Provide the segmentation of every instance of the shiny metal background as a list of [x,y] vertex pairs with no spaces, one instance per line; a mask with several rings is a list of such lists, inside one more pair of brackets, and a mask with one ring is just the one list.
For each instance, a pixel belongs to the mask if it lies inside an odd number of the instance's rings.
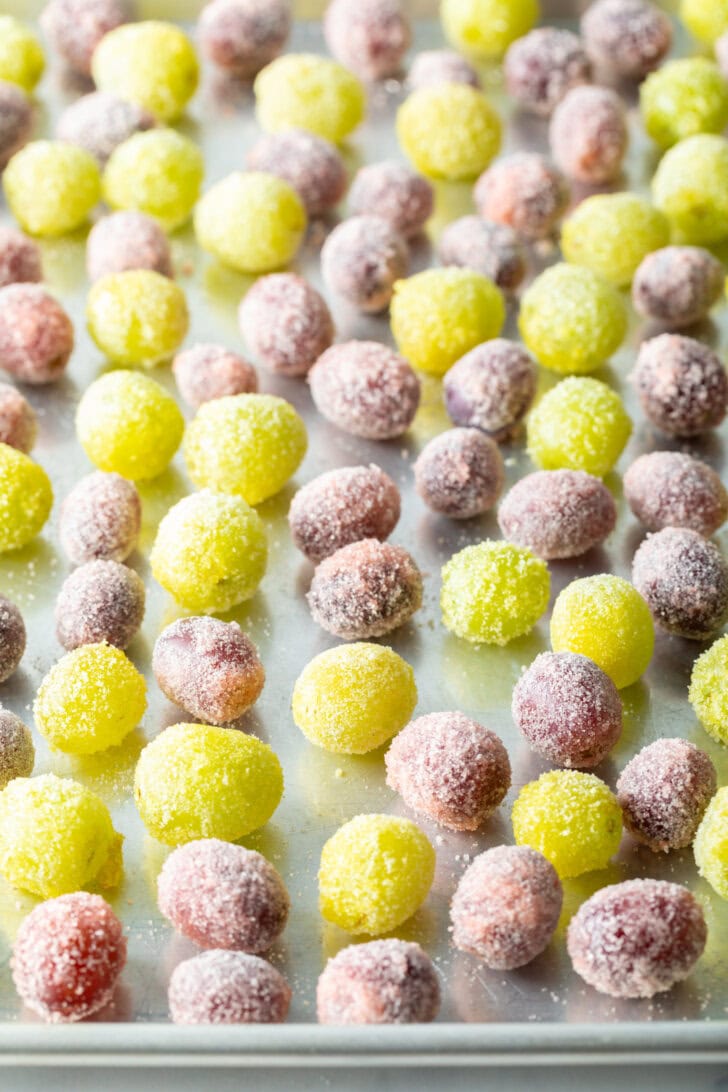
[[[270,565],[260,590],[250,603],[230,613],[257,642],[268,676],[263,696],[241,725],[271,743],[283,762],[286,780],[285,798],[270,824],[244,843],[265,853],[281,871],[292,895],[291,923],[271,956],[294,987],[289,1025],[276,1028],[189,1029],[122,1025],[167,1020],[166,987],[170,971],[194,949],[171,930],[155,909],[155,878],[167,851],[146,835],[131,798],[134,764],[145,741],[184,716],[161,696],[149,671],[151,648],[160,629],[181,612],[151,578],[146,558],[160,517],[190,489],[180,455],[159,479],[143,485],[144,523],[140,547],[130,560],[148,584],[146,622],[128,652],[149,679],[149,707],[140,728],[117,750],[82,759],[49,753],[39,736],[37,771],[75,777],[103,796],[124,839],[125,881],[110,899],[129,931],[129,962],[113,1006],[86,1026],[41,1029],[20,1009],[7,966],[14,930],[35,901],[0,882],[0,1061],[29,1060],[51,1064],[112,1057],[116,1062],[225,1059],[253,1064],[298,1064],[312,1058],[364,1064],[377,1052],[395,1064],[460,1058],[509,1062],[640,1059],[661,1055],[728,1056],[720,1025],[728,1010],[726,909],[696,874],[689,850],[659,857],[625,839],[610,869],[565,882],[565,913],[557,936],[541,958],[513,974],[494,973],[449,946],[447,905],[460,874],[478,851],[512,839],[508,810],[519,788],[547,768],[520,739],[510,720],[510,694],[517,676],[548,643],[548,616],[527,636],[504,649],[471,647],[443,630],[438,609],[440,567],[458,548],[499,533],[493,515],[458,525],[427,512],[412,488],[412,462],[426,440],[448,426],[438,381],[424,378],[423,403],[411,432],[401,441],[374,444],[344,435],[314,413],[306,383],[261,373],[261,388],[291,400],[309,425],[310,450],[293,483],[259,509],[270,534]],[[439,854],[435,885],[424,907],[397,934],[423,943],[441,971],[445,996],[439,1024],[431,1028],[334,1029],[294,1027],[315,1020],[315,982],[324,962],[350,939],[321,920],[317,910],[316,873],[321,845],[340,824],[361,811],[403,812],[403,804],[384,785],[382,752],[356,759],[329,755],[307,743],[292,722],[289,706],[293,682],[310,657],[336,643],[312,623],[303,597],[313,570],[291,546],[286,511],[295,487],[331,467],[372,461],[397,480],[403,495],[403,517],[392,538],[412,550],[426,577],[422,612],[388,642],[414,666],[419,690],[418,712],[458,708],[496,729],[508,746],[515,775],[507,803],[477,836],[444,832],[422,821]],[[570,969],[563,942],[565,922],[584,898],[607,883],[644,874],[688,883],[705,906],[710,928],[708,949],[691,979],[653,1002],[615,1002],[586,987]],[[43,242],[45,278],[75,319],[77,343],[67,377],[53,388],[26,391],[40,417],[40,438],[34,455],[51,475],[58,502],[90,467],[74,437],[73,415],[80,393],[107,366],[84,329],[84,236]],[[660,634],[652,664],[643,680],[624,692],[624,733],[611,758],[595,771],[612,785],[632,754],[660,735],[685,735],[710,753],[725,784],[728,758],[697,724],[685,695],[692,662],[703,646]],[[0,590],[20,604],[29,630],[28,649],[21,668],[0,690],[0,701],[28,721],[39,680],[62,652],[54,637],[52,616],[55,596],[69,569],[56,541],[57,502],[45,533],[25,550],[0,558]],[[181,127],[203,147],[209,184],[241,165],[257,133],[250,96],[209,71]],[[200,256],[188,227],[173,237],[176,274],[188,297],[193,318],[187,344],[208,339],[241,348],[235,308],[251,281]],[[604,546],[574,563],[551,564],[553,596],[574,577],[610,570],[628,577],[631,557],[643,533],[621,500],[619,472],[607,479],[621,505],[618,530]],[[405,91],[394,82],[372,91],[369,117],[345,151],[350,167],[398,154],[391,119]],[[636,423],[633,438],[617,469],[620,473],[638,453],[670,445],[643,422],[627,379],[637,346],[648,331],[633,320],[627,344],[599,375],[621,391]],[[470,209],[470,185],[440,184],[429,236],[413,247],[412,271],[432,262],[431,242],[447,222]],[[52,132],[55,116],[76,93],[52,67],[38,90],[38,135]],[[332,301],[340,338],[390,339],[386,318],[364,318]],[[625,184],[642,189],[654,168],[654,156],[631,117],[633,137]],[[545,122],[514,115],[508,119],[506,149],[545,147]],[[296,267],[320,287],[317,254],[326,226],[314,225]],[[687,447],[722,471],[725,430]],[[319,26],[299,22],[290,49],[323,49]],[[521,442],[505,450],[509,484],[531,469]],[[436,22],[417,24],[416,48],[430,48],[442,41]],[[728,325],[728,312],[723,304],[702,333],[717,345]],[[491,74],[487,80],[500,111],[510,113]],[[532,256],[534,271],[558,256],[542,251]],[[173,390],[168,365],[155,369],[154,376]],[[506,334],[516,334],[512,307]],[[556,378],[542,373],[544,389]]]

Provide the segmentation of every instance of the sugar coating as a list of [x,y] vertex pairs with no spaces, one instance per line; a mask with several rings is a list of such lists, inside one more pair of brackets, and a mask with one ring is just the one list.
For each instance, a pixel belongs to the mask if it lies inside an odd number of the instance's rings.
[[211,0],[201,10],[197,28],[201,51],[213,64],[244,79],[251,79],[267,64],[276,58],[284,47],[290,33],[291,13],[287,0]]
[[199,76],[199,67],[193,46],[186,34],[178,27],[166,22],[147,20],[120,26],[107,33],[94,51],[91,67],[94,81],[99,90],[110,92],[144,107],[162,122],[171,122],[180,116],[196,89]]
[[639,457],[628,467],[623,479],[624,496],[635,516],[651,531],[658,531],[665,527],[687,527],[709,538],[722,524],[728,515],[728,494],[719,476],[710,466],[693,456],[680,452],[653,452]]
[[507,440],[518,432],[521,421],[530,407],[536,391],[537,369],[533,360],[520,344],[501,338],[494,338],[477,346],[456,361],[443,378],[443,393],[447,412],[454,424],[478,429],[499,442]]
[[321,252],[321,269],[324,282],[331,293],[340,296],[357,309],[366,313],[376,313],[386,308],[392,296],[394,284],[407,274],[409,255],[406,243],[389,221],[377,215],[359,215],[350,218],[337,225],[326,239]]
[[265,131],[274,133],[299,128],[308,130],[337,144],[342,142],[363,120],[366,110],[366,98],[364,89],[357,77],[335,61],[308,53],[292,53],[275,60],[264,68],[256,78],[254,86],[258,122]]
[[80,479],[62,503],[59,518],[59,535],[61,546],[71,562],[77,565],[97,559],[121,562],[128,557],[136,546],[141,525],[141,501],[136,487],[118,474],[97,471]]
[[667,218],[636,193],[596,194],[583,201],[564,223],[561,236],[562,254],[567,261],[597,272],[619,287],[629,285],[642,260],[669,242],[670,231]]
[[104,217],[97,221],[88,235],[86,245],[86,263],[89,280],[94,282],[109,274],[123,273],[130,270],[147,269],[168,277],[173,276],[170,246],[165,234],[153,218],[137,211],[120,211]]
[[502,294],[495,284],[481,273],[470,269],[452,267],[444,269],[430,269],[414,275],[396,284],[391,306],[391,329],[399,350],[417,369],[436,375],[442,375],[469,350],[499,334],[505,321],[505,307]]
[[392,159],[363,166],[356,174],[349,193],[348,202],[350,211],[356,215],[375,215],[388,221],[394,230],[405,238],[410,238],[419,234],[432,213],[434,205],[434,192],[430,183],[423,177],[400,162]]
[[619,998],[648,998],[666,990],[689,975],[706,946],[707,930],[702,909],[692,894],[680,885],[652,879],[635,879],[603,888],[585,902],[570,921],[567,936],[567,948],[575,971],[590,985],[602,993]]
[[0,228],[0,288],[19,282],[37,282],[42,280],[43,276],[41,251],[37,243],[14,228],[3,225]]
[[655,320],[671,328],[679,328],[692,325],[703,319],[722,296],[725,283],[725,274],[722,263],[704,248],[688,246],[666,246],[646,255],[636,271],[632,286],[632,299],[635,309],[642,315]]
[[144,583],[135,571],[113,560],[92,560],[81,565],[68,576],[61,587],[55,606],[56,634],[61,645],[69,651],[81,646],[104,642],[124,650],[139,630],[144,616],[145,602]]
[[681,141],[668,150],[660,161],[652,181],[653,202],[670,220],[675,241],[699,245],[717,243],[728,236],[728,141],[717,135],[700,134]]
[[256,358],[271,371],[290,376],[306,375],[317,359],[334,342],[335,330],[329,309],[321,294],[296,273],[278,273],[259,278],[243,297],[238,312],[239,327],[248,347]]
[[220,345],[204,343],[195,345],[176,354],[171,365],[178,390],[184,401],[194,409],[213,399],[240,394],[258,392],[258,380],[256,370],[238,354]]
[[563,469],[531,473],[518,481],[505,496],[498,510],[498,522],[504,537],[531,550],[535,555],[546,560],[577,557],[603,542],[614,529],[618,516],[613,496],[601,480],[583,471]]
[[234,844],[212,838],[190,842],[174,850],[165,861],[157,881],[159,909],[178,931],[203,948],[232,949],[256,954],[269,949],[285,928],[291,902],[284,884],[275,868],[259,853]]
[[21,548],[33,540],[45,525],[53,503],[53,494],[50,481],[46,471],[22,452],[0,441],[0,554]]
[[19,608],[11,600],[0,594],[0,683],[5,682],[15,671],[21,662],[26,646],[26,630],[24,620]]
[[129,0],[47,0],[40,17],[40,25],[52,48],[63,60],[71,70],[83,76],[90,76],[92,55],[103,36],[118,26],[130,22],[133,17],[133,8]]
[[201,151],[193,141],[171,128],[153,128],[142,132],[136,132],[113,150],[106,164],[103,175],[103,196],[108,205],[116,209],[133,209],[154,217],[166,231],[173,231],[188,220],[199,197],[204,173],[204,162]]
[[[414,90],[397,110],[396,131],[401,148],[417,170],[428,178],[465,181],[475,178],[486,168],[501,148],[501,120],[486,97],[474,87],[462,83],[430,84]],[[458,117],[458,124],[454,127],[451,120]]]
[[619,846],[622,830],[622,813],[616,798],[606,784],[594,775],[572,770],[552,770],[524,786],[513,805],[512,820],[516,843],[537,849],[550,861],[562,879],[605,868]]
[[624,825],[634,838],[657,852],[686,847],[692,843],[707,807],[716,790],[716,771],[708,755],[688,741],[680,738],[661,738],[643,748],[634,756],[621,773],[616,789],[618,799],[623,811]]
[[189,474],[197,486],[243,497],[252,506],[279,492],[298,468],[306,452],[307,436],[305,425],[290,403],[278,396],[258,394],[241,394],[214,399],[203,404],[186,430],[183,452]]
[[[35,751],[31,731],[17,716],[8,710],[0,709],[0,790],[4,789],[9,782],[17,777],[28,778],[32,772],[35,760]],[[0,604],[0,619],[2,609]]]
[[717,547],[695,531],[683,528],[667,527],[643,540],[633,559],[632,581],[645,599],[657,624],[669,632],[697,640],[709,640],[723,625],[728,617],[728,564]]
[[165,628],[155,642],[152,660],[152,668],[158,684],[165,695],[188,713],[207,723],[226,724],[236,720],[257,700],[263,688],[265,673],[255,645],[236,623],[227,623],[206,616],[181,618]]
[[29,455],[35,443],[37,435],[37,420],[35,412],[25,397],[13,387],[4,383],[0,383],[0,442]]
[[81,97],[67,107],[60,116],[56,130],[57,138],[83,148],[92,155],[102,169],[116,148],[138,132],[149,130],[157,124],[154,116],[143,107],[109,92],[97,91]]
[[511,768],[507,752],[501,740],[493,731],[458,712],[443,712],[424,715],[410,722],[394,739],[385,757],[388,786],[399,793],[408,807],[450,830],[477,830],[501,804],[511,784]]
[[401,503],[399,491],[390,477],[376,465],[339,468],[326,472],[309,482],[297,491],[290,505],[288,519],[294,544],[310,561],[317,563],[348,544],[365,539],[385,540],[399,521]]
[[256,1024],[281,1023],[286,1019],[292,991],[282,975],[271,965],[259,957],[240,952],[213,949],[180,963],[174,970],[170,979],[168,995],[171,1019],[174,1023],[184,1025],[207,1024]]
[[295,256],[307,225],[305,208],[295,189],[282,179],[264,172],[234,172],[218,182],[205,193],[196,206],[194,216],[195,232],[199,245],[223,263],[241,272],[258,274],[266,273],[284,266]]
[[640,348],[631,378],[636,388],[643,411],[654,425],[670,436],[691,437],[718,426],[724,419],[728,410],[728,376],[719,355],[697,339],[681,335],[666,333],[644,342]]
[[122,924],[106,901],[98,895],[79,891],[52,899],[34,908],[21,924],[14,943],[10,964],[15,988],[25,1005],[49,1023],[67,1023],[85,1019],[101,1009],[111,1000],[117,980],[126,963],[127,947]]
[[717,640],[695,660],[691,676],[688,698],[701,724],[712,737],[722,743],[728,742],[728,688],[725,681],[728,676],[728,637],[722,637]]
[[395,929],[414,914],[427,897],[434,876],[435,852],[424,833],[411,821],[386,815],[368,814],[356,816],[337,830],[323,847],[319,871],[319,909],[324,919],[355,935],[366,934],[377,936]]
[[728,788],[720,788],[709,803],[696,835],[693,848],[696,864],[699,872],[722,898],[728,899]]
[[493,507],[502,491],[505,479],[503,459],[495,442],[474,428],[456,428],[447,430],[431,440],[420,453],[414,467],[416,490],[430,509],[451,518],[467,519],[485,512]]
[[277,808],[283,793],[283,775],[277,756],[267,744],[242,732],[209,725],[180,723],[167,728],[143,749],[136,768],[134,794],[139,813],[150,834],[164,844],[175,846],[200,838],[219,838],[225,841],[235,841],[266,823]]
[[568,206],[570,194],[569,186],[563,174],[542,155],[531,152],[518,152],[505,156],[483,173],[476,183],[473,196],[478,213],[487,220],[512,228],[522,238],[532,241],[547,237],[552,233]]
[[581,20],[580,29],[587,52],[595,65],[620,77],[639,80],[658,67],[672,45],[672,24],[664,12],[647,0],[597,0],[587,8]]
[[0,171],[4,168],[15,153],[25,145],[31,136],[33,124],[33,109],[29,98],[17,85],[6,80],[0,79]]
[[407,431],[415,416],[420,400],[420,382],[405,358],[381,343],[370,341],[350,341],[333,345],[323,353],[309,372],[311,393],[315,406],[325,418],[347,433],[365,438],[382,440],[397,437]]
[[[522,297],[518,328],[525,343],[541,364],[557,372],[583,374],[593,371],[605,363],[620,346],[626,334],[628,321],[626,306],[618,291],[601,272],[562,262],[548,268],[531,283]],[[610,267],[610,271],[621,280],[632,262],[627,260],[624,268]],[[643,254],[641,250],[634,257],[637,263]],[[609,266],[609,262],[595,263]]]
[[591,82],[591,64],[581,39],[569,30],[551,27],[539,27],[513,42],[507,51],[504,62],[504,76],[508,93],[521,107],[538,115],[548,116],[571,88]]
[[425,1023],[436,1019],[440,1004],[440,987],[438,975],[429,956],[418,944],[391,938],[353,945],[339,951],[327,964],[318,980],[316,994],[318,1023],[340,1025]]
[[39,80],[45,68],[45,57],[39,40],[29,25],[10,15],[0,15],[0,79],[16,84],[28,93],[32,91]]
[[95,793],[75,781],[45,774],[31,778],[14,778],[0,794],[0,872],[11,885],[43,898],[49,898],[77,890],[91,884],[103,888],[115,888],[121,879],[122,869],[121,845],[124,838],[114,830],[108,808]]
[[728,29],[728,15],[722,0],[681,0],[679,10],[680,18],[691,33],[702,42],[711,44]]
[[538,0],[444,0],[440,8],[440,17],[446,37],[458,49],[467,54],[486,59],[499,59],[513,41],[528,33],[537,21],[541,10]]
[[526,846],[499,846],[479,854],[461,877],[450,906],[450,917],[453,928],[453,943],[458,948],[476,955],[492,970],[510,970],[526,965],[543,952],[549,943],[557,926],[563,899],[562,886],[557,872],[544,855]]
[[436,50],[425,50],[418,52],[412,61],[407,78],[409,86],[413,89],[444,83],[463,83],[478,89],[481,85],[480,77],[474,67],[462,56],[454,50],[438,49]]
[[594,662],[585,656],[568,652],[540,653],[520,678],[514,688],[511,707],[514,722],[536,752],[552,762],[561,766],[588,769],[595,767],[605,758],[618,741],[622,730],[622,705],[615,684]]
[[485,275],[505,292],[512,292],[519,286],[526,274],[526,260],[524,247],[517,233],[506,225],[493,223],[475,215],[467,215],[452,222],[443,231],[438,244],[438,254],[442,264],[471,268]]
[[70,318],[59,302],[42,285],[31,283],[17,283],[0,288],[0,367],[20,381],[33,385],[43,385],[58,380],[64,372],[74,346],[74,329]]
[[257,514],[241,497],[218,494],[205,490],[184,498],[170,509],[160,523],[150,557],[153,576],[182,606],[191,611],[224,612],[253,596],[265,572],[267,561],[267,542],[264,525]]
[[298,193],[309,217],[323,216],[335,207],[343,197],[348,184],[348,177],[343,158],[334,144],[320,135],[301,129],[291,129],[286,131],[262,135],[247,153],[246,164],[249,170],[269,173],[283,179]]
[[547,608],[550,589],[550,579],[547,565],[526,549],[506,542],[487,540],[465,548],[453,555],[442,570],[442,588],[440,602],[444,625],[452,632],[474,644],[505,645],[514,639],[528,634]]
[[549,130],[550,149],[555,161],[568,177],[591,184],[600,184],[615,181],[620,175],[629,139],[624,105],[618,95],[610,89],[601,87],[583,86],[573,88],[555,108]]
[[582,470],[602,478],[616,464],[631,434],[632,423],[618,394],[601,381],[579,376],[564,379],[542,397],[528,419],[527,433],[529,454],[542,469],[567,469]]
[[555,652],[568,651],[588,656],[610,677],[619,690],[638,680],[649,664],[654,646],[654,626],[648,605],[632,584],[620,577],[607,573],[575,580],[559,593],[553,608],[551,620],[551,644]]
[[44,236],[57,236],[66,234],[83,225],[102,194],[97,161],[84,149],[62,141],[38,140],[29,143],[13,156],[3,175],[3,185],[8,206],[21,228],[33,235]]
[[292,697],[293,720],[312,743],[336,754],[364,754],[379,747],[399,732],[409,720],[417,702],[417,692],[412,667],[389,647],[361,642],[327,649],[313,658],[302,671],[295,684]]
[[640,86],[640,106],[643,123],[647,134],[662,148],[668,148],[683,139],[699,133],[721,133],[728,122],[728,86],[717,64],[703,57],[689,57],[669,61],[649,76]]
[[381,542],[374,537],[346,545],[319,563],[306,598],[314,621],[329,633],[347,640],[361,640],[383,636],[402,625],[420,608],[422,601],[422,576],[413,557],[403,547]]
[[150,269],[132,269],[121,272],[106,274],[94,283],[89,292],[86,303],[87,326],[93,340],[111,361],[121,364],[137,364],[150,367],[172,356],[187,334],[189,323],[189,314],[185,295],[181,287],[168,277]]
[[405,6],[400,0],[329,0],[323,19],[324,38],[333,56],[362,79],[372,81],[395,77],[399,74],[404,56],[411,44],[412,30]]
[[79,441],[88,457],[100,470],[117,473],[133,481],[154,478],[166,468],[179,446],[184,429],[184,419],[175,401],[158,382],[145,375],[125,370],[104,374],[86,389],[78,406],[76,417],[76,429]]
[[[143,677],[120,649],[103,642],[83,645],[68,653],[52,667],[40,685],[33,708],[36,726],[51,747],[69,754],[92,754],[117,745],[137,726],[146,709],[146,685]],[[117,564],[94,561],[93,565]]]

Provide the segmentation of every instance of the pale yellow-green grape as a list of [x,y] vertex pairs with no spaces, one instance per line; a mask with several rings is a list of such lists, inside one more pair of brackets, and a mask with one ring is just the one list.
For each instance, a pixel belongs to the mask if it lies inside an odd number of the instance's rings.
[[728,744],[728,637],[721,637],[699,656],[694,664],[690,680],[689,699],[701,724],[712,737],[724,744]]
[[417,369],[441,376],[466,352],[483,342],[498,336],[505,320],[505,308],[502,293],[486,276],[471,269],[452,267],[426,270],[396,283],[390,308],[392,333],[402,355]]
[[44,53],[38,38],[28,25],[9,15],[0,15],[0,79],[16,84],[27,92],[31,92],[39,81],[45,67]]
[[44,469],[21,451],[0,442],[0,553],[19,549],[31,541],[41,530],[45,524],[53,504],[53,493],[49,478]]
[[525,548],[501,541],[485,541],[465,548],[454,555],[442,570],[441,609],[445,626],[458,636],[476,644],[504,645],[530,631],[547,608],[550,590],[550,579],[547,565]]
[[362,84],[354,74],[333,60],[309,53],[292,53],[278,58],[265,67],[257,76],[254,85],[258,122],[265,131],[274,132],[303,128],[336,143],[343,141],[363,120],[366,110],[366,95]]
[[202,404],[186,431],[183,452],[190,476],[198,487],[241,496],[251,505],[255,505],[280,491],[302,462],[307,446],[307,435],[304,423],[291,404],[284,399],[272,395],[258,394],[240,394],[214,399]]
[[728,141],[718,135],[700,134],[681,141],[666,152],[659,164],[652,183],[653,204],[666,215],[671,224],[676,242],[701,245],[717,243],[728,237]]
[[513,805],[512,820],[516,844],[529,846],[541,852],[551,863],[562,878],[574,877],[590,871],[605,868],[619,846],[622,833],[622,812],[617,799],[604,782],[594,775],[571,770],[552,770],[524,786]]
[[551,642],[554,652],[567,651],[589,657],[608,675],[620,690],[637,681],[649,665],[654,647],[654,627],[651,614],[646,602],[632,584],[616,575],[600,574],[575,580],[562,590],[555,602],[551,620]]
[[401,148],[419,172],[430,178],[467,181],[475,178],[485,170],[500,149],[501,139],[501,124],[499,116],[483,94],[469,85],[444,83],[420,88],[409,95],[397,111],[396,130]]
[[722,898],[728,899],[728,786],[719,789],[709,804],[696,834],[693,846],[695,861],[699,872]]
[[306,212],[298,195],[288,183],[277,177],[263,172],[236,172],[227,176],[206,192],[197,205],[194,216],[195,231],[199,245],[223,263],[242,272],[258,274],[280,269],[295,256],[307,226]]
[[643,122],[648,135],[662,148],[668,148],[683,139],[701,133],[721,133],[728,123],[728,85],[717,64],[703,57],[690,57],[670,61],[648,76],[640,88],[640,105]]
[[201,724],[180,723],[167,728],[143,749],[136,768],[134,794],[139,813],[150,834],[165,844],[176,846],[199,838],[217,838],[227,841],[235,841],[266,823],[276,810],[283,794],[283,775],[279,760],[271,748],[253,736],[231,729]]
[[145,375],[121,369],[104,375],[88,387],[79,404],[76,416],[76,428],[79,441],[90,460],[101,470],[117,473],[133,481],[156,477],[167,467],[180,444],[184,430],[184,419],[175,401],[156,381]]
[[121,650],[104,643],[81,646],[70,652],[54,665],[41,683],[34,706],[34,715],[37,728],[54,748],[69,754],[90,754],[116,746],[137,726],[146,709],[146,688],[144,678]]
[[84,224],[101,195],[101,180],[97,161],[84,149],[63,141],[39,140],[28,144],[12,157],[3,175],[3,185],[10,210],[22,228],[31,234],[42,236],[56,236],[69,233]]
[[700,40],[708,44],[712,44],[724,33],[728,30],[728,6],[724,0],[682,0],[679,11],[681,19],[691,33]]
[[172,507],[161,521],[150,557],[152,572],[156,580],[186,609],[197,612],[222,612],[253,596],[264,575],[267,562],[267,543],[264,526],[259,516],[242,498],[204,491],[187,497]]
[[357,816],[342,826],[323,846],[319,871],[319,908],[324,918],[350,933],[376,935],[395,929],[414,914],[426,898],[434,877],[435,853],[425,834],[412,821],[387,815],[370,814]]
[[513,41],[527,33],[537,22],[540,12],[539,0],[441,0],[440,15],[445,34],[454,47],[464,52],[483,59],[499,59]]
[[136,210],[154,217],[166,231],[172,231],[188,219],[199,196],[204,174],[204,162],[201,151],[194,142],[172,129],[160,128],[137,133],[121,144],[112,153],[103,172],[103,197],[113,209]]
[[[630,284],[638,267],[647,255],[667,245],[670,240],[669,224],[665,216],[639,195],[630,193],[593,195],[582,202],[562,226],[561,243],[562,253],[568,262],[588,268],[621,288]],[[600,305],[606,320],[606,310],[620,312],[619,323],[624,312],[624,306],[617,309],[614,302]],[[538,356],[538,332],[530,331],[532,349]],[[557,352],[556,359],[560,362],[566,358]]]
[[544,395],[527,420],[528,452],[541,469],[576,469],[603,477],[617,462],[630,436],[632,427],[631,421],[618,394],[601,381],[585,377],[572,377],[562,381]]
[[105,35],[94,52],[92,60],[92,75],[97,88],[141,105],[163,122],[170,122],[180,116],[198,86],[199,66],[193,46],[186,34],[178,27],[166,22],[149,20],[121,25]]
[[0,872],[11,885],[47,899],[91,885],[104,888],[116,887],[120,880],[122,869],[121,847],[123,839],[114,829],[108,809],[98,796],[77,782],[48,774],[32,778],[15,778],[0,794]]
[[298,727],[311,742],[334,754],[364,754],[379,747],[399,732],[410,719],[417,702],[417,691],[412,667],[390,648],[372,643],[358,642],[333,648],[321,653],[309,662],[296,681],[292,699],[293,718]]
[[136,364],[149,367],[172,357],[186,335],[189,324],[189,315],[184,292],[175,281],[153,270],[140,269],[107,274],[93,284],[87,297],[86,312],[88,330],[97,346],[111,361],[121,364]]
[[[628,321],[626,306],[618,291],[602,274],[578,265],[560,263],[548,268],[535,279],[523,295],[519,316],[519,329],[524,342],[542,365],[560,373],[588,373],[603,365],[620,346],[626,334]],[[571,245],[580,225],[577,219],[577,228],[567,238],[567,247]],[[623,278],[624,270],[617,272]]]

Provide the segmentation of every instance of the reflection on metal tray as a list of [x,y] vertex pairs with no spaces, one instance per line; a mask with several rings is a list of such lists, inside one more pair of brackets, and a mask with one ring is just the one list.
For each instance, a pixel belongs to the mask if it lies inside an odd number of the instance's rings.
[[[155,905],[155,877],[167,850],[146,836],[130,796],[134,764],[145,741],[181,717],[151,682],[149,708],[142,725],[118,750],[85,759],[51,755],[40,741],[37,772],[52,771],[88,783],[105,799],[125,837],[125,879],[112,900],[130,933],[129,962],[112,1010],[84,1026],[48,1028],[29,1025],[11,985],[8,962],[13,932],[34,901],[0,883],[0,1057],[50,1063],[84,1060],[211,1062],[273,1064],[367,1062],[374,1052],[400,1064],[443,1061],[559,1062],[574,1055],[589,1061],[728,1056],[722,1025],[728,1005],[726,908],[696,876],[689,850],[660,857],[627,841],[609,870],[566,882],[565,919],[589,893],[606,883],[644,873],[689,883],[705,905],[711,933],[707,951],[691,979],[653,1002],[615,1002],[586,987],[569,969],[562,929],[541,959],[511,975],[493,972],[448,945],[448,903],[460,873],[477,852],[512,838],[507,811],[519,788],[546,768],[516,734],[509,713],[511,689],[522,669],[549,644],[545,618],[528,637],[501,649],[472,647],[445,632],[438,617],[439,569],[455,549],[499,532],[493,515],[461,525],[438,518],[426,511],[412,489],[412,461],[426,439],[448,426],[437,381],[425,380],[423,406],[404,441],[379,444],[347,437],[314,414],[306,383],[261,374],[262,388],[290,399],[306,419],[311,439],[308,456],[294,483],[260,509],[270,532],[271,556],[268,574],[253,601],[231,613],[253,637],[267,667],[267,685],[244,727],[270,742],[284,762],[286,795],[271,823],[245,843],[264,852],[282,872],[292,896],[291,924],[271,957],[290,979],[294,994],[289,1024],[273,1028],[191,1029],[142,1025],[167,1020],[166,987],[171,968],[193,950],[162,921]],[[478,835],[446,833],[422,823],[439,850],[436,881],[426,905],[399,933],[422,942],[435,959],[446,986],[440,1022],[431,1028],[335,1029],[296,1026],[315,1021],[314,985],[325,960],[349,940],[318,916],[315,878],[321,845],[340,823],[361,811],[402,811],[403,805],[384,785],[382,753],[360,758],[333,757],[309,745],[293,725],[288,705],[295,677],[312,656],[335,643],[312,623],[303,596],[313,570],[291,546],[285,516],[294,488],[330,467],[372,461],[384,466],[403,490],[403,514],[393,538],[412,550],[426,576],[425,604],[415,621],[392,636],[391,643],[415,668],[422,712],[455,707],[487,723],[506,740],[515,773],[508,803]],[[40,439],[34,455],[51,473],[58,499],[90,468],[73,436],[73,412],[81,390],[106,367],[84,327],[84,238],[43,242],[46,276],[77,324],[77,345],[67,378],[52,389],[27,392],[40,417]],[[697,645],[662,635],[645,679],[624,692],[625,722],[621,743],[597,772],[612,784],[635,750],[662,734],[685,734],[710,752],[722,782],[728,781],[728,756],[697,726],[686,698],[686,684]],[[50,527],[32,546],[0,560],[0,588],[21,605],[29,628],[28,650],[20,672],[2,688],[1,701],[29,721],[33,693],[59,652],[51,621],[54,600],[68,567],[56,539],[57,506]],[[209,183],[240,166],[256,132],[250,95],[232,90],[209,70],[182,126],[203,147]],[[250,280],[216,266],[197,253],[189,227],[173,237],[176,270],[191,304],[190,339],[240,344],[235,309]],[[180,612],[151,580],[146,557],[160,516],[189,489],[180,456],[162,477],[143,486],[144,524],[140,551],[131,560],[149,586],[147,618],[129,653],[147,675],[154,637]],[[621,501],[618,530],[603,548],[572,564],[552,564],[554,596],[573,577],[608,570],[625,575],[642,532]],[[403,89],[389,84],[373,91],[369,118],[345,151],[350,166],[398,154],[391,121]],[[634,321],[628,342],[604,373],[623,394],[638,425],[620,467],[661,443],[638,414],[627,377],[642,331]],[[40,88],[39,134],[53,130],[54,118],[72,96],[52,68]],[[470,208],[470,186],[439,184],[432,236],[449,220]],[[387,322],[334,307],[339,336],[389,339]],[[544,146],[545,123],[513,117],[508,129],[508,148]],[[627,165],[630,184],[641,186],[652,165],[652,151],[636,136]],[[315,228],[297,266],[319,286],[317,251],[324,230]],[[315,23],[298,24],[290,48],[322,49],[320,30]],[[691,447],[720,470],[723,464],[723,436],[717,434]],[[509,483],[525,473],[530,463],[517,443],[506,452]],[[441,41],[433,21],[417,25],[416,48],[432,48]],[[414,247],[414,269],[431,261],[429,241]],[[706,334],[715,341],[728,319],[723,306]],[[171,389],[168,366],[154,372]],[[533,266],[555,257],[541,254]],[[620,494],[619,477],[609,483]]]

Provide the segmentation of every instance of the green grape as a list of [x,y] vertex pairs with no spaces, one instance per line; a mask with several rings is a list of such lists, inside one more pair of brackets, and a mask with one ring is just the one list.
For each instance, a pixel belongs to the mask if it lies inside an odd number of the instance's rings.
[[103,174],[103,197],[113,209],[137,210],[154,217],[166,231],[172,231],[188,219],[199,196],[204,172],[204,161],[201,152],[194,142],[173,130],[160,128],[134,134],[115,149],[109,159]]

